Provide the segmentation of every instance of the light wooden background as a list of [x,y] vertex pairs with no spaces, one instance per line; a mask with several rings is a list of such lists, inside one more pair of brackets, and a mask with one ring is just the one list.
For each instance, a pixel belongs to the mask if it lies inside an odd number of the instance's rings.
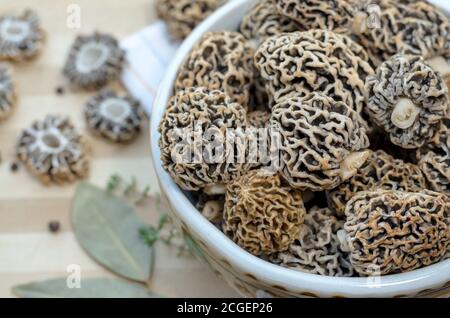
[[[60,97],[55,92],[56,87],[65,84],[61,72],[68,48],[77,34],[97,30],[112,33],[121,39],[151,23],[155,19],[152,0],[41,0],[37,1],[17,0],[0,0],[0,12],[19,11],[28,7],[37,11],[48,34],[47,42],[41,56],[36,60],[14,66],[16,83],[19,96],[18,108],[12,117],[0,123],[0,148],[2,159],[0,166],[0,297],[12,297],[10,290],[13,285],[68,275],[65,268],[70,264],[80,264],[83,277],[109,276],[108,272],[91,260],[79,246],[71,230],[69,214],[71,198],[75,189],[75,185],[44,187],[22,166],[17,173],[10,172],[10,163],[15,160],[14,149],[18,134],[34,120],[43,118],[47,113],[68,114],[79,130],[84,130],[82,110],[89,93],[67,91]],[[156,264],[153,280],[153,289],[162,295],[176,297],[225,297],[238,296],[226,284],[214,276],[206,267],[191,257],[177,257],[175,250],[159,244],[156,248]],[[116,146],[95,138],[86,133],[91,141],[93,152],[90,181],[98,185],[105,185],[110,174],[119,173],[125,177],[136,176],[142,187],[149,183],[154,191],[158,191],[149,153],[149,137],[145,132],[136,143],[128,146]],[[73,30],[66,27],[67,7],[72,2],[81,6],[81,29]],[[59,234],[50,234],[46,228],[50,220],[59,220],[63,226]],[[150,221],[158,220],[157,212],[144,209],[140,214]]]

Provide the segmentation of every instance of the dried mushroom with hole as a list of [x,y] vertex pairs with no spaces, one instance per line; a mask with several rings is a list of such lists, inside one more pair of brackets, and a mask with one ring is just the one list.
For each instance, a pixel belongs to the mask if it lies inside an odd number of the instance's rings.
[[329,207],[335,211],[339,216],[344,214],[346,205],[351,198],[360,192],[369,191],[375,191],[380,189],[389,190],[399,190],[409,192],[419,192],[427,188],[427,184],[425,179],[418,166],[410,163],[406,163],[400,159],[396,159],[379,149],[378,151],[372,152],[369,158],[361,167],[353,177],[331,190],[327,191],[327,199]]
[[1,120],[9,116],[13,110],[16,104],[16,95],[14,85],[12,79],[12,70],[8,65],[4,64],[0,64],[0,120]]
[[286,250],[289,246],[298,236],[301,224],[303,224],[305,212],[301,193],[289,187],[283,185],[279,175],[271,175],[261,170],[253,170],[229,183],[227,189],[223,221],[223,232],[231,238],[234,242],[254,255],[270,254]]
[[411,149],[418,148],[430,141],[439,129],[442,121],[449,114],[450,106],[447,87],[441,76],[425,63],[422,57],[418,56],[398,54],[381,64],[375,75],[367,77],[366,84],[368,99],[366,111],[375,124],[381,127],[389,134],[391,142],[404,148]]
[[271,133],[279,135],[280,141],[280,165],[282,177],[293,187],[302,190],[320,191],[334,188],[357,173],[358,169],[362,166],[371,153],[366,149],[369,145],[366,131],[359,123],[357,113],[342,102],[333,99],[321,93],[311,93],[303,97],[294,97],[284,100],[273,107],[271,121]]
[[257,51],[255,57],[256,66],[265,80],[269,94],[273,96],[276,103],[293,96],[306,95],[312,92],[321,92],[338,101],[342,101],[357,112],[361,123],[367,128],[369,123],[364,118],[363,110],[366,106],[365,91],[365,80],[368,75],[373,75],[374,71],[368,62],[368,56],[364,49],[346,36],[323,30],[314,30],[305,32],[297,32],[271,37],[262,44]]
[[84,139],[75,129],[67,118],[59,116],[48,115],[44,120],[34,122],[31,127],[23,131],[19,139],[17,147],[17,156],[43,183],[48,184],[52,182],[60,184],[66,182],[71,182],[81,178],[86,178],[89,172],[88,147]]
[[88,128],[96,134],[114,142],[120,143],[133,141],[140,133],[146,117],[140,102],[128,95],[120,95],[111,90],[105,90],[90,98],[87,103],[85,108],[84,113]]
[[427,191],[416,193],[396,191],[382,191],[380,192],[363,192],[354,197],[348,204],[345,212],[347,219],[344,227],[345,231],[341,232],[342,245],[349,251],[351,264],[358,273],[365,276],[394,274],[409,271],[438,262],[444,259],[450,250],[450,200],[447,196],[435,192]]
[[70,49],[64,68],[63,72],[66,77],[74,86],[89,90],[94,89],[98,89],[104,86],[110,82],[118,79],[122,71],[125,59],[125,52],[120,48],[119,43],[116,38],[108,34],[96,32],[90,35],[81,35],[76,38]]
[[199,24],[217,9],[223,2],[223,0],[156,0],[155,6],[158,16],[166,22],[170,33],[174,39],[181,40],[188,36],[197,25]]
[[4,60],[19,61],[36,57],[41,51],[45,41],[45,33],[41,27],[40,19],[34,11],[30,10],[25,10],[21,15],[4,15],[0,17],[0,60]]
[[199,42],[193,49],[181,67],[175,82],[175,92],[191,87],[205,87],[211,90],[218,89],[229,95],[231,99],[245,107],[248,107],[250,99],[250,92],[253,85],[254,73],[254,69],[253,58],[254,52],[247,40],[240,33],[224,31],[226,32],[209,32],[204,35]]
[[348,277],[354,276],[355,274],[350,262],[348,253],[342,251],[340,241],[337,234],[344,227],[344,221],[339,220],[330,209],[314,207],[306,212],[304,224],[300,226],[300,233],[294,242],[289,245],[289,250],[275,254],[269,258],[271,262],[285,267],[305,272],[327,276]]
[[262,41],[271,36],[283,33],[288,33],[296,31],[304,30],[298,23],[278,13],[276,5],[274,0],[259,1],[244,17],[240,25],[239,31],[249,40],[252,41],[253,47],[257,48]]
[[[227,183],[244,172],[247,168],[244,130],[247,128],[246,110],[239,103],[233,103],[226,94],[218,90],[211,91],[205,88],[199,87],[180,91],[171,99],[160,123],[159,130],[161,134],[159,144],[161,151],[161,158],[164,168],[181,188],[185,190],[196,191],[206,187],[216,187],[221,188],[221,184]],[[233,143],[224,142],[230,137],[235,137]]]
[[431,142],[417,151],[417,158],[419,166],[426,178],[431,189],[445,194],[450,197],[450,120],[445,120],[439,132]]

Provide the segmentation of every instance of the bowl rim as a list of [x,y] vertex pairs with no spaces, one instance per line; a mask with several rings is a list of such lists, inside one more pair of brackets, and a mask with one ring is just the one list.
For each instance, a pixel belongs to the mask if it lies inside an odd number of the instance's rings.
[[285,287],[294,292],[303,292],[307,290],[314,294],[336,295],[354,297],[381,297],[405,295],[413,295],[424,291],[441,287],[450,282],[450,259],[419,269],[404,273],[377,277],[374,283],[374,277],[334,277],[317,275],[283,267],[263,260],[247,252],[236,244],[206,219],[201,214],[188,199],[184,193],[163,169],[160,157],[159,141],[160,135],[158,129],[160,121],[173,90],[173,85],[180,66],[191,49],[204,33],[214,29],[217,22],[236,14],[242,15],[258,0],[233,0],[224,5],[197,27],[181,45],[171,62],[161,83],[153,104],[150,125],[151,150],[154,167],[161,187],[175,212],[189,228],[219,255],[223,258],[227,259],[230,264],[245,273],[250,273],[267,284]]

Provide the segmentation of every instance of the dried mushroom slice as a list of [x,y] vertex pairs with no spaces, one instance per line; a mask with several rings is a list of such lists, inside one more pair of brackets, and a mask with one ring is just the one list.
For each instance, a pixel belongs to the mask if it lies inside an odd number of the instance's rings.
[[348,204],[345,213],[347,218],[344,228],[346,232],[341,234],[343,245],[348,247],[350,254],[350,260],[355,270],[362,275],[383,275],[406,272],[441,261],[445,258],[450,249],[450,200],[447,196],[435,192],[427,191],[416,193],[397,191],[384,191],[380,192],[363,192],[354,197]]
[[117,40],[111,35],[96,32],[90,35],[81,35],[77,37],[69,52],[63,72],[69,81],[75,86],[85,89],[98,89],[115,80],[119,77],[122,71],[125,58],[125,52],[121,49]]
[[16,103],[16,97],[14,85],[12,79],[12,73],[11,69],[8,65],[4,64],[0,64],[0,120],[4,119],[10,115],[14,108]]
[[349,255],[341,249],[341,244],[337,233],[343,229],[344,221],[339,220],[330,209],[314,207],[306,213],[304,224],[300,226],[300,233],[294,242],[290,244],[288,250],[274,255],[268,259],[274,263],[288,268],[319,275],[343,277],[350,277],[356,275],[350,263]]
[[366,81],[368,99],[366,111],[375,124],[383,128],[389,134],[391,142],[406,149],[413,149],[418,148],[430,141],[439,129],[442,121],[448,115],[450,106],[447,87],[441,76],[425,63],[422,57],[418,56],[398,54],[381,64],[374,76],[369,76]]
[[367,191],[375,191],[380,189],[389,190],[395,190],[411,192],[419,192],[427,188],[427,184],[425,179],[418,166],[410,163],[406,163],[400,159],[396,159],[379,149],[378,151],[372,152],[369,158],[357,172],[353,177],[338,186],[337,188],[327,191],[327,199],[329,207],[335,211],[339,216],[344,214],[346,205],[350,199],[360,192]]
[[205,87],[211,90],[219,89],[229,95],[232,100],[248,108],[250,97],[250,92],[253,84],[254,72],[253,56],[254,52],[247,40],[240,34],[236,32],[209,32],[204,35],[200,41],[193,49],[181,67],[175,83],[175,92],[191,87]]
[[199,24],[217,9],[223,2],[223,0],[156,0],[155,6],[158,16],[166,22],[170,33],[174,39],[181,40],[188,36],[197,25]]
[[244,17],[240,25],[240,31],[248,40],[252,41],[254,48],[258,48],[259,44],[269,37],[278,34],[304,30],[298,23],[278,13],[276,3],[275,5],[275,0],[259,1]]
[[271,125],[270,124],[271,113],[266,111],[262,111],[256,110],[258,111],[253,111],[248,113],[247,117],[249,125],[256,128],[267,128]]
[[41,27],[40,19],[34,11],[30,10],[26,10],[20,15],[4,15],[0,17],[0,60],[5,60],[20,61],[26,59],[31,59],[37,56],[40,52],[43,46],[45,39],[45,33]]
[[373,75],[374,71],[368,62],[368,56],[364,49],[346,36],[323,30],[313,30],[305,32],[297,32],[271,37],[260,46],[255,56],[256,65],[262,76],[267,82],[266,86],[270,95],[272,95],[276,103],[293,96],[305,95],[311,92],[322,92],[338,101],[342,101],[357,112],[363,125],[368,127],[363,110],[366,106],[365,91],[365,80],[368,75]]
[[276,6],[281,14],[297,22],[305,30],[317,29],[330,30],[340,33],[349,33],[348,27],[351,23],[355,15],[355,5],[358,1],[340,0],[275,0]]
[[88,128],[96,134],[114,142],[129,142],[135,139],[141,131],[144,121],[146,117],[140,102],[128,95],[119,95],[111,90],[105,90],[90,98],[87,103],[84,112]]
[[342,103],[320,93],[312,93],[303,97],[294,97],[284,100],[273,107],[271,121],[271,134],[279,134],[280,140],[281,173],[284,179],[293,187],[302,190],[320,191],[334,188],[357,173],[358,169],[364,164],[370,153],[366,148],[370,145],[365,130],[359,123],[357,113]]
[[[226,94],[218,90],[210,91],[205,88],[190,88],[179,92],[169,100],[169,104],[161,121],[159,129],[161,136],[159,144],[161,151],[161,157],[164,168],[181,188],[185,190],[196,191],[203,188],[227,183],[244,172],[247,168],[244,131],[247,127],[246,110],[239,104],[233,103]],[[234,142],[224,142],[235,136]]]
[[254,255],[270,254],[286,250],[289,246],[298,236],[301,224],[303,224],[305,212],[301,193],[283,185],[279,175],[270,175],[261,170],[253,170],[229,183],[227,189],[223,223],[223,232],[231,238],[234,242]]
[[43,183],[48,184],[52,182],[57,183],[71,182],[77,179],[86,177],[89,172],[89,164],[87,156],[87,145],[82,137],[75,129],[67,118],[58,116],[49,115],[42,121],[37,121],[33,123],[31,127],[23,131],[19,139],[17,147],[17,153],[18,157]]
[[426,178],[431,189],[445,194],[450,197],[450,120],[445,120],[439,132],[435,137],[434,140],[418,150],[417,155],[418,164]]

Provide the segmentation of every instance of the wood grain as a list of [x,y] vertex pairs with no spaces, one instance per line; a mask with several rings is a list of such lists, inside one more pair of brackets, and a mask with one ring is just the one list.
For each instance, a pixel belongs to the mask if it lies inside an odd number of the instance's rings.
[[[0,166],[0,297],[12,297],[10,290],[13,285],[68,275],[66,269],[69,264],[81,264],[83,277],[111,276],[108,272],[89,258],[77,243],[72,231],[70,221],[70,202],[76,185],[44,187],[22,165],[16,173],[11,172],[10,165],[15,159],[15,144],[19,133],[34,120],[43,118],[47,114],[52,113],[68,115],[79,130],[85,131],[82,108],[90,93],[66,90],[62,97],[54,92],[58,86],[66,86],[61,71],[68,48],[77,34],[97,30],[111,33],[121,39],[155,21],[152,0],[43,0],[37,1],[15,0],[0,2],[0,13],[11,11],[16,12],[28,8],[35,10],[40,16],[47,34],[47,41],[43,52],[36,60],[14,65],[16,84],[19,96],[18,106],[12,117],[0,123],[0,148],[2,159]],[[202,264],[188,256],[177,257],[177,251],[163,245],[156,245],[156,264],[152,286],[158,294],[176,297],[234,297],[238,295],[223,282],[217,278]],[[128,146],[117,146],[96,138],[85,132],[93,149],[90,180],[94,184],[105,185],[111,173],[119,173],[125,177],[136,176],[141,187],[150,184],[152,192],[159,192],[149,153],[149,137],[146,129],[144,134],[134,143]],[[81,29],[71,29],[66,26],[67,6],[72,3],[80,4],[81,11]],[[159,212],[144,208],[139,212],[148,222],[157,221]],[[46,228],[50,220],[58,220],[62,223],[61,232],[51,235]]]

